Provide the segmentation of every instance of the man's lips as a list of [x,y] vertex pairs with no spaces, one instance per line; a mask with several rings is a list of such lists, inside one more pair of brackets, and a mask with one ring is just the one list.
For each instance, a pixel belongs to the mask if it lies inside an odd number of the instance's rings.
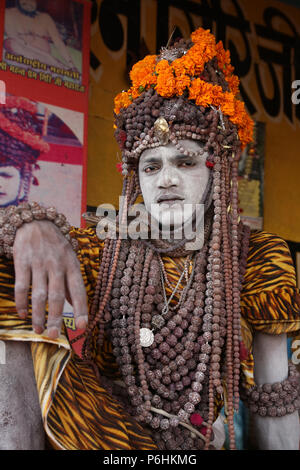
[[184,198],[179,195],[175,194],[167,194],[161,196],[157,199],[157,203],[160,204],[164,203],[169,204],[177,203],[184,200]]

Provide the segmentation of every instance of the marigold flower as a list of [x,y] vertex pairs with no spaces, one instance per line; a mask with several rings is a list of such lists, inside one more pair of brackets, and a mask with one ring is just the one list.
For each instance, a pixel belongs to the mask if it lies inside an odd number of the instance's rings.
[[235,95],[239,94],[239,85],[240,81],[238,77],[236,75],[232,75],[232,76],[226,78],[226,80],[230,88],[231,92]]
[[212,104],[217,107],[219,107],[224,100],[224,93],[221,86],[216,85],[211,88],[211,90]]
[[155,55],[148,55],[142,60],[141,60],[134,65],[130,73],[131,82],[134,87],[141,87],[139,86],[145,87],[148,85],[150,85],[156,81],[154,73],[157,56]]
[[137,98],[140,94],[141,92],[139,91],[139,87],[132,87],[128,90],[129,96],[129,98],[130,96],[132,100]]
[[191,80],[189,76],[187,75],[182,75],[178,77],[177,76],[175,80],[176,84],[175,83],[176,90],[176,94],[180,96],[184,93],[184,92],[189,86],[191,82]]
[[233,123],[239,125],[237,126],[242,126],[244,121],[244,117],[246,113],[245,108],[245,104],[242,102],[238,100],[235,100],[235,112],[231,119]]
[[185,75],[187,71],[184,61],[183,62],[182,58],[178,58],[180,59],[175,59],[172,63],[172,67],[176,77],[180,77],[181,75]]
[[167,60],[165,59],[163,59],[158,62],[155,67],[155,72],[159,74],[171,70],[171,68]]
[[176,83],[172,68],[169,64],[167,60],[161,60],[156,66],[156,71],[158,74],[157,79],[157,83],[155,88],[158,94],[164,97],[168,98],[173,96],[176,92]]
[[223,95],[223,101],[221,104],[221,109],[223,113],[224,114],[230,117],[234,115],[235,109],[235,100],[233,94],[228,92],[225,92]]
[[129,93],[124,91],[120,93],[115,97],[114,104],[115,104],[114,111],[116,114],[120,114],[119,113],[122,108],[127,108],[131,103],[132,102],[129,97]]

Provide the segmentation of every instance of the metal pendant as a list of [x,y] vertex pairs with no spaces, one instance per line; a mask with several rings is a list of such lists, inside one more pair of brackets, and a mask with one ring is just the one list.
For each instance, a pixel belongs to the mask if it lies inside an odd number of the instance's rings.
[[146,328],[141,328],[140,331],[140,343],[142,347],[148,347],[152,345],[154,341],[154,335],[152,331],[150,329]]
[[162,315],[154,315],[151,321],[152,326],[158,329],[160,329],[164,326],[165,322],[165,320]]
[[161,117],[160,117],[155,121],[154,126],[154,134],[155,136],[159,141],[161,145],[167,145],[169,141],[170,131],[168,123],[165,118]]

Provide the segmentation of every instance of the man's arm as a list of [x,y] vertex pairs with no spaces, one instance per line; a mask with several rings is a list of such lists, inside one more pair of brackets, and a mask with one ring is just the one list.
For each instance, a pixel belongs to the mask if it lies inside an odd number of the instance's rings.
[[33,367],[31,352],[30,343],[26,341],[7,341],[2,343],[2,355],[0,365],[0,450],[45,450],[45,435],[43,427],[41,412]]
[[[287,340],[285,334],[277,335],[273,335],[255,332],[253,347],[254,365],[254,380],[257,385],[261,385],[268,383],[280,382],[286,379],[288,375]],[[293,413],[282,417],[262,417],[257,414],[251,414],[252,427],[252,435],[255,439],[255,448],[263,450],[299,450],[299,415],[297,410]]]

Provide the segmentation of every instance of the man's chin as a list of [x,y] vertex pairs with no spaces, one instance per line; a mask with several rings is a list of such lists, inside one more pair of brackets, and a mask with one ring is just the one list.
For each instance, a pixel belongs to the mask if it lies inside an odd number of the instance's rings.
[[174,209],[162,211],[157,214],[152,214],[152,216],[158,223],[162,231],[172,231],[177,230],[183,226],[185,222],[184,215],[182,208],[176,208],[178,209]]

